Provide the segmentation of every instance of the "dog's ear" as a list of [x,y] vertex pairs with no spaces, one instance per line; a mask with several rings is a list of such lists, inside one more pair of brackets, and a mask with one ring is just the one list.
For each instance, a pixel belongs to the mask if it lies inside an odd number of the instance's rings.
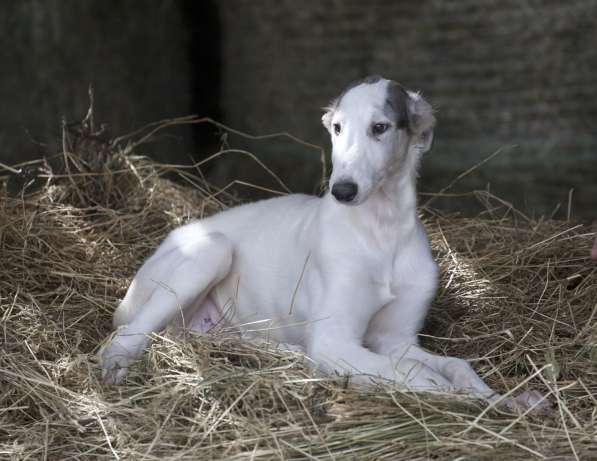
[[325,128],[331,133],[331,123],[333,116],[335,110],[337,105],[337,99],[335,99],[327,106],[323,108],[325,112],[322,117],[322,123]]
[[430,104],[424,100],[420,93],[408,91],[408,98],[407,103],[409,130],[412,137],[412,146],[421,154],[427,152],[431,148],[433,140],[433,133],[436,120],[433,114],[433,110]]

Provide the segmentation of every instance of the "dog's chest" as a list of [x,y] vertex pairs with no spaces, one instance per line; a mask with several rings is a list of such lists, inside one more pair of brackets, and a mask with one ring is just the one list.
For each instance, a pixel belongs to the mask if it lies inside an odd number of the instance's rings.
[[364,280],[368,280],[373,290],[377,306],[375,307],[380,307],[394,300],[397,294],[395,279],[395,271],[394,262],[395,256],[394,252],[387,250],[381,251],[370,254],[371,258],[367,262],[367,276]]
[[435,272],[433,262],[425,251],[420,250],[419,245],[409,245],[405,247],[397,246],[389,246],[380,251],[369,261],[370,267],[368,271],[372,283],[376,290],[380,304],[384,305],[396,299],[400,291],[404,286],[425,285],[428,279],[432,285]]
[[391,302],[395,299],[397,294],[396,289],[396,285],[393,283],[392,272],[390,269],[385,271],[381,271],[374,277],[372,282],[376,292],[379,307],[387,304]]

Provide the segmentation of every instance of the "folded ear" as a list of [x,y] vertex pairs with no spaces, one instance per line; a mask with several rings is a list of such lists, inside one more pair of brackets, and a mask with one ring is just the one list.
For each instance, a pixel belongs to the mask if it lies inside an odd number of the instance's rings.
[[431,148],[433,139],[433,132],[436,120],[433,114],[433,110],[430,104],[417,92],[408,91],[407,109],[408,113],[409,128],[412,138],[411,145],[421,153],[425,153]]
[[331,123],[335,109],[336,109],[338,100],[336,99],[335,99],[327,106],[322,109],[325,111],[324,115],[322,117],[322,123],[326,129],[330,132],[331,132]]

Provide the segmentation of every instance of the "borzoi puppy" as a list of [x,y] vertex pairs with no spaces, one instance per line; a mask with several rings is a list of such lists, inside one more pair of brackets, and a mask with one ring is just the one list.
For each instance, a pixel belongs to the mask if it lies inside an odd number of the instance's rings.
[[[425,231],[417,216],[415,182],[420,156],[431,148],[435,119],[430,105],[417,93],[404,90],[399,84],[379,77],[369,77],[348,87],[329,107],[322,119],[331,136],[333,168],[329,192],[320,197],[295,194],[236,207],[175,229],[138,271],[113,318],[118,330],[102,352],[104,381],[117,384],[124,378],[132,361],[139,358],[148,344],[149,335],[176,321],[190,330],[204,331],[221,322],[239,327],[268,319],[267,336],[274,341],[302,346],[310,359],[325,372],[350,373],[353,382],[364,383],[379,378],[396,381],[412,389],[465,391],[493,402],[499,398],[464,360],[431,354],[418,347],[417,337],[438,284],[438,272]],[[524,405],[534,405],[541,396],[526,393],[520,401]]]

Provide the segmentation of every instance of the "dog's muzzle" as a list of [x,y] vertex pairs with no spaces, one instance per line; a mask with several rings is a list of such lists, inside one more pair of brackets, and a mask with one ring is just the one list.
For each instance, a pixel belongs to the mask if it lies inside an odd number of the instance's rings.
[[358,191],[358,187],[356,183],[346,181],[344,182],[336,183],[332,186],[331,193],[339,202],[351,202],[357,195]]

